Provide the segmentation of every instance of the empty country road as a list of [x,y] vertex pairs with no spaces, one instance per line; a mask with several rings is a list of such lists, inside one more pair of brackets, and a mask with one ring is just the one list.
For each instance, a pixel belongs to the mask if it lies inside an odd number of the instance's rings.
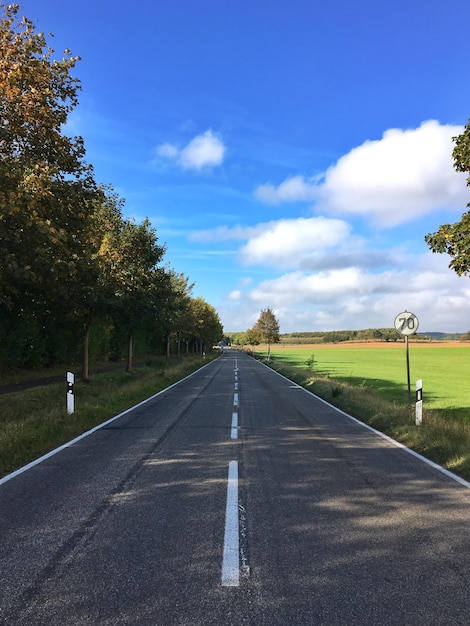
[[191,376],[24,471],[0,482],[0,624],[10,626],[119,625],[156,626],[260,625],[275,626],[470,625],[470,490],[464,481],[459,482],[367,428],[245,354],[229,350]]

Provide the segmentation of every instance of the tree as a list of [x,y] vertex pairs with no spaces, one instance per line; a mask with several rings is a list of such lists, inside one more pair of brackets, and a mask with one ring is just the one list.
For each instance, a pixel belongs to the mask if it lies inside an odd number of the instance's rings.
[[254,328],[252,328],[247,330],[244,334],[244,343],[251,345],[253,350],[256,345],[259,345],[260,341],[260,337],[259,332]]
[[261,340],[268,344],[268,360],[270,357],[270,347],[272,343],[280,343],[280,332],[279,323],[275,316],[273,311],[269,308],[262,310],[258,319],[253,329],[259,336]]
[[[18,325],[35,327],[45,341],[46,329],[69,314],[77,302],[73,298],[81,281],[92,282],[90,260],[87,254],[87,222],[93,210],[92,202],[96,189],[91,166],[85,164],[83,140],[79,137],[71,138],[62,133],[69,114],[78,102],[79,81],[70,75],[78,59],[65,50],[63,60],[52,60],[53,50],[47,46],[44,35],[36,32],[31,20],[18,17],[19,5],[8,6],[0,5],[3,16],[0,20],[0,277],[1,317]],[[41,351],[47,352],[45,344]]]
[[189,309],[192,320],[192,338],[197,351],[203,353],[205,350],[205,346],[209,346],[210,348],[221,340],[223,336],[223,328],[217,313],[214,307],[206,302],[202,297],[191,298]]
[[113,307],[111,313],[112,317],[126,328],[128,345],[126,370],[131,371],[133,364],[133,343],[134,331],[141,323],[158,312],[160,296],[165,284],[165,271],[158,266],[165,254],[165,246],[159,245],[156,232],[151,226],[149,221],[146,217],[141,224],[136,224],[133,220],[124,219],[108,232],[103,240],[100,252],[103,274],[103,280],[106,287],[112,294]]
[[47,46],[44,34],[35,32],[33,23],[25,17],[18,21],[19,5],[1,6],[5,15],[0,21],[0,261],[1,274],[0,289],[6,302],[30,289],[34,291],[39,285],[44,294],[50,293],[52,284],[57,294],[63,281],[72,279],[83,248],[82,227],[89,213],[90,194],[95,188],[92,168],[84,162],[85,151],[83,141],[80,137],[71,138],[63,134],[63,127],[78,101],[79,81],[70,75],[78,59],[65,50],[63,60],[52,60],[53,50]]
[[[460,276],[469,274],[470,270],[470,211],[464,213],[461,220],[452,224],[447,224],[441,225],[435,233],[430,233],[425,236],[425,241],[433,253],[446,253],[452,258],[448,266],[452,269]],[[453,151],[454,167],[459,172],[464,172],[468,174],[467,181],[467,186],[470,186],[470,119],[462,134],[453,138],[455,145]]]
[[[85,151],[82,137],[68,137],[62,132],[68,116],[78,103],[79,81],[70,74],[79,59],[66,50],[61,60],[53,59],[54,51],[48,46],[44,34],[36,32],[33,23],[26,18],[19,19],[19,6],[15,4],[7,6],[0,5],[0,142],[0,315],[9,336],[14,325],[21,327],[29,360],[35,354],[43,363],[47,364],[57,346],[52,348],[50,340],[60,326],[65,332],[70,333],[64,320],[75,316],[76,308],[80,308],[83,284],[92,285],[97,278],[88,251],[88,222],[94,209],[93,202],[97,191],[92,168],[84,161]],[[31,337],[37,338],[35,349]]]
[[164,318],[166,341],[166,355],[169,359],[172,338],[176,339],[177,345],[177,354],[180,355],[181,345],[181,341],[186,342],[186,353],[189,349],[189,340],[191,336],[192,328],[192,320],[190,308],[191,294],[194,284],[189,282],[189,278],[182,273],[178,274],[172,270],[168,270],[169,288],[166,294],[165,301]]
[[75,304],[72,309],[74,321],[78,321],[83,332],[82,369],[82,380],[89,381],[89,339],[92,322],[96,317],[105,317],[112,312],[114,303],[114,283],[111,277],[109,243],[122,227],[123,223],[122,209],[125,201],[115,193],[111,186],[102,186],[97,189],[93,203],[94,210],[87,223],[87,249],[82,261],[86,266],[87,271],[83,272],[81,276],[82,280],[75,290]]

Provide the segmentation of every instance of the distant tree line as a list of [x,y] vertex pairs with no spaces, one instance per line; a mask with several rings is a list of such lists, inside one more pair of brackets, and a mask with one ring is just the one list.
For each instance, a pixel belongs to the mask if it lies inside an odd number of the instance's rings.
[[83,357],[83,376],[88,378],[88,359],[127,357],[127,368],[131,369],[133,353],[201,352],[222,338],[223,330],[215,309],[203,300],[192,296],[193,286],[185,275],[175,273],[163,260],[166,250],[147,218],[139,224],[123,215],[124,202],[111,187],[97,183],[92,166],[86,162],[83,138],[64,135],[64,127],[70,114],[78,103],[79,81],[70,74],[79,59],[66,50],[62,60],[55,60],[43,34],[37,33],[32,21],[18,16],[19,5],[0,5],[3,14],[0,20],[0,368],[46,366]]
[[[365,330],[323,331],[299,332],[279,334],[278,343],[291,344],[333,343],[349,341],[397,341],[401,337],[395,329],[367,329]],[[236,345],[253,345],[252,341],[257,336],[253,337],[253,330],[251,329],[245,332],[232,333],[229,335],[232,343]],[[255,345],[261,341],[258,341]]]
[[[395,328],[382,328],[380,329],[348,330],[340,331],[327,331],[297,332],[280,334],[277,343],[286,344],[308,344],[337,343],[351,341],[373,341],[394,342],[403,340],[402,336],[397,332]],[[247,331],[231,333],[227,336],[227,341],[234,345],[246,346],[255,346],[262,342],[259,335],[252,328]],[[440,333],[416,334],[410,338],[411,341],[452,340],[470,341],[470,331],[464,334],[457,333],[451,334]]]
[[294,344],[311,343],[336,343],[348,341],[396,341],[400,339],[399,333],[393,328],[386,328],[372,329],[357,330],[328,331],[324,332],[301,332],[281,335],[281,342]]

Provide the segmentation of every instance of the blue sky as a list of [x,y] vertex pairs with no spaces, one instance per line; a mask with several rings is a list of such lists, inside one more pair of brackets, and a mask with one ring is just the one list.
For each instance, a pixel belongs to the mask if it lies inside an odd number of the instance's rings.
[[140,220],[148,216],[167,249],[166,262],[195,282],[194,296],[201,296],[216,308],[226,331],[245,330],[254,324],[262,308],[272,307],[280,322],[281,332],[391,327],[396,315],[405,309],[416,313],[423,331],[463,332],[470,329],[470,278],[458,278],[448,267],[449,257],[430,253],[423,238],[443,223],[458,221],[470,199],[464,176],[452,169],[452,137],[461,132],[470,115],[468,29],[470,6],[467,0],[204,0],[100,1],[25,0],[21,11],[36,23],[38,31],[55,34],[50,41],[59,56],[66,47],[82,57],[73,74],[83,82],[80,103],[67,125],[67,133],[82,135],[98,182],[111,183],[126,201],[125,213]]

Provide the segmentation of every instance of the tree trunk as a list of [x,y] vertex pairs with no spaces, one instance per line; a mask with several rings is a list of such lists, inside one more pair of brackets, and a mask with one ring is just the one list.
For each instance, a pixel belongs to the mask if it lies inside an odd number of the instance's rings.
[[91,322],[89,320],[85,326],[83,338],[83,351],[82,370],[82,374],[81,379],[85,382],[89,382],[89,338]]
[[128,335],[128,347],[127,362],[126,371],[132,371],[133,363],[133,339],[132,330],[129,330]]

